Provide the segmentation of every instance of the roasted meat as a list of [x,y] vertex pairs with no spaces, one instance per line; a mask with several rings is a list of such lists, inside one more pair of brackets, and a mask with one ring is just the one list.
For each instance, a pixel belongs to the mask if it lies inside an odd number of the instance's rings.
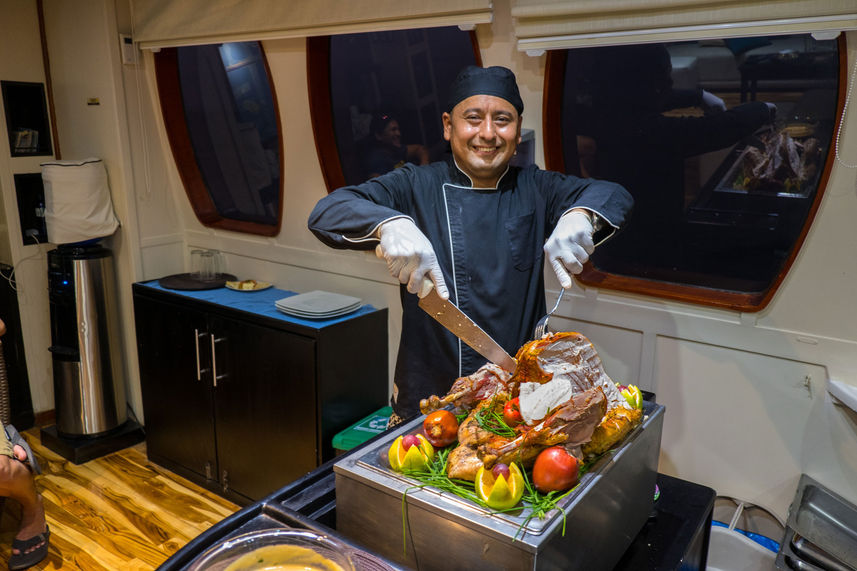
[[447,463],[447,475],[451,478],[455,478],[473,481],[479,468],[483,466],[483,461],[477,454],[477,448],[495,439],[506,441],[480,424],[478,418],[479,413],[488,409],[492,409],[502,411],[503,404],[509,399],[508,393],[500,392],[491,398],[480,401],[464,420],[460,423],[458,433],[458,446],[450,453]]
[[525,428],[521,434],[513,439],[492,439],[478,448],[478,454],[485,466],[492,466],[497,462],[506,463],[517,462],[527,467],[531,465],[540,452],[548,447],[559,444],[572,448],[588,442],[607,411],[607,402],[601,387],[594,387],[576,394],[553,413],[535,426]]
[[501,413],[504,403],[510,398],[507,393],[501,393],[493,398],[480,401],[477,405],[464,420],[460,423],[458,433],[458,441],[460,445],[476,448],[497,435],[480,425],[477,415],[484,410],[490,408],[497,412]]
[[600,358],[591,342],[582,334],[575,332],[562,332],[548,335],[541,339],[529,342],[520,348],[516,357],[518,363],[512,382],[518,385],[528,382],[543,384],[561,376],[566,378],[570,381],[574,394],[597,386],[602,389],[607,400],[608,410],[620,405],[625,402],[614,382],[607,376]]
[[747,190],[794,191],[800,189],[803,184],[813,178],[817,172],[821,149],[817,138],[807,138],[802,143],[792,138],[785,130],[764,135],[760,139],[764,147],[749,147],[744,154],[741,166],[741,175],[735,186]]
[[582,451],[585,456],[596,456],[605,452],[623,439],[642,420],[642,410],[623,407],[618,407],[610,410],[593,432],[590,440],[582,445]]
[[479,458],[475,449],[467,446],[460,445],[451,451],[447,460],[447,476],[452,479],[459,479],[471,481],[475,481],[477,472],[483,465],[483,461]]
[[458,378],[444,397],[433,395],[420,401],[420,409],[423,414],[427,414],[451,404],[462,409],[469,409],[479,402],[491,398],[500,391],[511,390],[508,386],[511,376],[507,371],[492,363],[487,363],[471,375]]
[[[524,345],[517,353],[518,364],[514,376],[489,363],[470,376],[457,379],[445,397],[432,396],[421,401],[421,409],[425,414],[449,404],[471,412],[459,426],[457,447],[451,451],[447,460],[447,475],[451,478],[474,480],[480,466],[490,467],[498,462],[507,463],[516,462],[528,468],[544,448],[560,444],[579,457],[598,454],[610,448],[640,422],[642,414],[639,410],[632,411],[613,381],[607,376],[600,358],[591,342],[580,333],[565,332],[548,335]],[[502,416],[503,404],[520,393],[523,414],[525,395],[541,406],[531,409],[541,411],[526,422],[515,427],[514,434],[500,435],[496,429],[487,423],[486,418]],[[542,397],[555,401],[548,403],[539,402]],[[562,385],[560,390],[551,390],[558,385]]]

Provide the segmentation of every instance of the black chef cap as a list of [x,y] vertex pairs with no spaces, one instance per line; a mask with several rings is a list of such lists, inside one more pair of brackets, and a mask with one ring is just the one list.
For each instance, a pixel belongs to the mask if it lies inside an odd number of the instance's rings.
[[485,68],[474,66],[467,66],[458,75],[450,87],[450,94],[447,104],[447,112],[451,111],[459,102],[473,95],[490,95],[504,99],[514,106],[520,116],[523,111],[524,106],[520,96],[514,73],[507,68],[498,66]]

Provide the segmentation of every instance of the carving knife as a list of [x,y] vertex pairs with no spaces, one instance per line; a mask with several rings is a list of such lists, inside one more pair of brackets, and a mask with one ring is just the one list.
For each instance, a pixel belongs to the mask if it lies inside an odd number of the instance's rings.
[[515,371],[516,361],[494,340],[471,319],[466,315],[455,305],[449,301],[440,298],[434,285],[429,279],[423,285],[423,292],[430,289],[419,301],[419,306],[442,325],[485,358],[511,373]]

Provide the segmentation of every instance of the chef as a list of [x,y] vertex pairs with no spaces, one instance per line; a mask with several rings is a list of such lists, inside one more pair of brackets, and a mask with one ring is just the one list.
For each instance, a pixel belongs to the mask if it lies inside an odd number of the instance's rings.
[[471,374],[484,364],[486,359],[459,340],[418,306],[418,295],[425,295],[424,281],[429,280],[442,298],[451,300],[512,355],[532,336],[535,324],[545,312],[543,264],[545,256],[565,289],[572,286],[571,274],[579,273],[596,246],[623,225],[634,200],[620,185],[544,171],[533,165],[522,169],[508,165],[520,140],[523,105],[513,72],[505,68],[467,66],[454,80],[442,119],[444,137],[451,145],[452,159],[423,166],[407,165],[364,183],[335,190],[317,203],[309,218],[308,228],[324,243],[335,248],[374,249],[401,285],[402,330],[394,377],[391,425],[419,413],[419,400],[433,394],[445,394],[457,377]]

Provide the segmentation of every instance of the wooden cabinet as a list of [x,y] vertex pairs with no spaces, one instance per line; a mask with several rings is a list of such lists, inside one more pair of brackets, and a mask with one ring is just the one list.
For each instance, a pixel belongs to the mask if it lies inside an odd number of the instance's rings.
[[248,293],[223,290],[204,292],[177,292],[160,288],[156,281],[133,285],[138,351],[149,459],[238,503],[258,500],[335,456],[331,440],[336,433],[388,403],[387,309],[377,310],[367,306],[348,317],[314,323],[277,313],[272,302],[291,293],[280,290]]

